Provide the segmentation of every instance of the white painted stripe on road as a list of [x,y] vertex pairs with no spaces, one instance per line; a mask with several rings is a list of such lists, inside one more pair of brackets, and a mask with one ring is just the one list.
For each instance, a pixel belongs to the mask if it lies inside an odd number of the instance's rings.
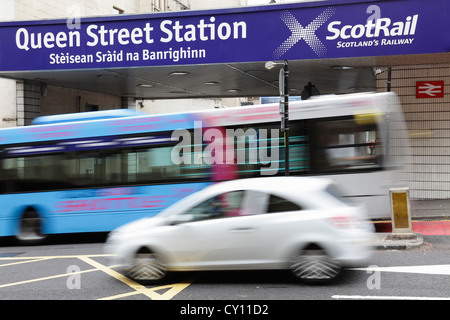
[[332,298],[338,300],[342,299],[363,300],[450,300],[450,298],[446,297],[425,297],[403,296],[373,296],[351,295],[333,295]]
[[440,275],[450,275],[450,265],[424,265],[420,266],[405,266],[383,267],[379,267],[373,266],[366,268],[349,268],[348,270],[364,271],[371,272],[386,272],[409,273],[427,274]]

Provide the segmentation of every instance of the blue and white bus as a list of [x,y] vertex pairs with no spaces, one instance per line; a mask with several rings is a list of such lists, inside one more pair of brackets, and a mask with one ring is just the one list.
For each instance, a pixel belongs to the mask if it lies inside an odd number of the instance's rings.
[[[155,215],[181,198],[217,181],[261,175],[262,169],[274,168],[270,174],[284,175],[284,147],[282,134],[260,136],[257,130],[266,129],[277,133],[280,127],[279,104],[268,104],[179,114],[149,115],[130,110],[114,110],[39,117],[31,126],[0,129],[0,236],[14,236],[22,240],[37,240],[51,234],[90,232],[108,232],[123,224],[141,217]],[[408,155],[407,139],[402,113],[394,93],[335,96],[290,103],[290,175],[327,175],[342,185],[346,196],[365,203],[372,218],[389,217],[388,187],[398,181],[395,175]],[[246,159],[223,163],[211,162],[205,156],[208,140],[203,133],[196,137],[197,131],[215,127],[216,132],[240,131],[251,134],[244,137],[248,143],[240,144],[237,139],[230,142],[236,152],[246,149]],[[268,154],[277,153],[277,166],[271,166],[258,159],[249,161],[253,138],[259,142],[255,146],[269,148]],[[173,162],[173,149],[179,147],[181,138],[172,134],[180,129],[192,136],[177,152],[188,153],[190,158],[204,158],[197,161]]]

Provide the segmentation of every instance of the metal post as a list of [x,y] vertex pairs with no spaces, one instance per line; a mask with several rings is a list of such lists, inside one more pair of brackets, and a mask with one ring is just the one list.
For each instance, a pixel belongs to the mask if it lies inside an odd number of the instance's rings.
[[[288,64],[288,60],[284,60],[283,64],[283,68],[279,70],[279,88],[280,96],[279,111],[281,118],[281,130],[284,134],[285,162],[285,175],[289,177],[289,92],[288,81],[289,73]],[[269,70],[273,68],[277,65],[281,65],[281,63],[277,63],[272,61],[268,61],[265,65],[265,69]]]
[[289,75],[288,64],[288,60],[284,60],[284,68],[283,66],[284,74],[284,116],[282,120],[284,121],[284,134],[285,156],[285,176],[289,176],[290,167],[289,164],[290,157],[289,154],[289,102],[289,96],[288,79]]
[[388,67],[388,71],[387,86],[387,91],[390,92],[391,90],[391,80],[392,68],[390,67]]

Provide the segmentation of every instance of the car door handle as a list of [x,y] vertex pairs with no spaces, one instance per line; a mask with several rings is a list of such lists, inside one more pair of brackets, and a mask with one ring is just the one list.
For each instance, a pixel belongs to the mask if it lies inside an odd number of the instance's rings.
[[233,232],[252,232],[256,230],[256,228],[255,227],[247,226],[241,226],[243,227],[239,227],[231,228],[230,231]]

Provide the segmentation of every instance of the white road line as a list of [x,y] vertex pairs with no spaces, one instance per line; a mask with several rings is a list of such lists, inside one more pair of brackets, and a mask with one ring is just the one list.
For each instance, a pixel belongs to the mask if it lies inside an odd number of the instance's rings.
[[335,299],[339,300],[343,299],[362,300],[450,300],[450,298],[446,297],[425,297],[403,296],[372,296],[352,295],[333,295],[332,298]]
[[348,270],[362,271],[373,272],[386,272],[409,273],[427,274],[442,275],[450,275],[450,265],[423,265],[421,266],[403,266],[385,267],[371,266],[367,268],[349,268]]

